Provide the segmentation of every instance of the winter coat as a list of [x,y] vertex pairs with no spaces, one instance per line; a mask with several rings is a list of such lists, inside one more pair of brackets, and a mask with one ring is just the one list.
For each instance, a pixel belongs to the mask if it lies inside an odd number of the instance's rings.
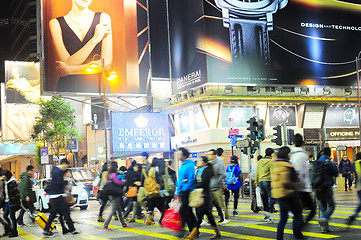
[[[337,177],[338,175],[338,173],[337,168],[335,164],[331,159],[328,163],[328,169],[329,173],[328,177],[329,187],[331,188],[333,186],[334,182],[333,177]],[[317,161],[325,161],[329,159],[331,157],[324,155],[322,155]]]
[[339,173],[341,173],[343,177],[347,177],[345,176],[352,173],[352,164],[350,160],[349,159],[345,160],[342,159],[339,164]]
[[255,180],[257,187],[259,184],[259,182],[264,181],[268,182],[271,181],[271,169],[272,163],[273,163],[271,158],[267,157],[259,160],[257,164],[257,168]]
[[282,159],[279,159],[275,160],[271,169],[271,192],[272,198],[278,199],[280,198],[284,198],[289,196],[295,192],[295,188],[297,177],[296,171],[295,170],[293,166],[289,161],[290,160]]
[[34,193],[32,189],[32,183],[30,177],[30,176],[27,172],[23,172],[20,176],[20,180],[19,187],[20,196],[21,200],[26,201],[26,197],[28,197],[30,198],[30,202],[34,203],[36,201]]
[[58,166],[53,169],[51,177],[52,177],[49,189],[49,194],[52,195],[64,194],[64,189],[67,184],[67,181],[64,180],[64,176],[65,172],[61,167],[62,166]]
[[1,178],[0,176],[0,208],[3,208],[4,207],[5,193],[5,181],[2,176]]
[[12,212],[15,212],[21,208],[20,199],[20,195],[18,187],[18,184],[14,176],[13,176],[7,181],[5,181],[5,189],[6,187],[5,194],[6,194],[8,195],[8,201],[6,201],[7,199],[6,195],[5,196],[5,200],[6,202],[10,204],[10,208]]
[[202,168],[197,169],[195,175],[195,188],[201,188],[203,189],[204,201],[205,204],[201,207],[209,207],[210,205],[211,200],[210,195],[210,182],[214,174],[211,168],[207,166],[205,166],[204,169]]
[[[179,195],[182,195],[182,193],[187,191],[191,191],[194,189],[195,177],[195,169],[196,165],[194,161],[188,159],[188,160],[182,163],[178,173],[178,180],[176,185],[177,187],[176,193]],[[186,179],[187,179],[187,181],[183,181]]]
[[242,185],[241,173],[242,173],[241,169],[238,164],[234,165],[229,165],[227,168],[226,172],[232,172],[234,167],[234,174],[237,178],[237,183],[235,184],[227,184],[227,188],[230,190],[233,190],[240,189]]
[[304,149],[299,147],[295,147],[291,148],[291,153],[290,161],[293,165],[298,175],[298,183],[296,189],[297,191],[302,192],[312,192],[311,182],[310,178],[309,169],[309,164],[308,155]]
[[359,159],[355,161],[354,166],[355,173],[356,185],[356,189],[359,191],[361,191],[361,159]]
[[223,189],[224,183],[225,185],[226,175],[226,170],[224,162],[222,158],[220,157],[216,157],[212,163],[211,163],[213,168],[214,174],[213,178],[211,180],[210,185],[210,189],[213,191],[220,189]]

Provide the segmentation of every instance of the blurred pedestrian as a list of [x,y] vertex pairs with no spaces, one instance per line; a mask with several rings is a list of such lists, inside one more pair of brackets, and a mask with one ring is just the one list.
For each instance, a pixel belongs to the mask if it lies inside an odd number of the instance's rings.
[[136,163],[136,161],[133,161],[131,165],[128,169],[126,177],[126,184],[127,188],[126,192],[127,192],[128,203],[124,213],[124,217],[127,218],[127,217],[131,211],[133,212],[131,220],[128,222],[135,222],[135,217],[138,213],[137,209],[138,209],[137,197],[138,189],[141,184],[140,180],[141,178],[141,165]]
[[237,216],[238,214],[237,210],[238,204],[239,195],[241,186],[242,186],[242,178],[241,176],[242,172],[240,167],[238,163],[238,157],[236,156],[232,156],[230,161],[230,165],[228,166],[226,170],[227,174],[227,180],[226,178],[227,184],[227,189],[228,189],[225,193],[225,200],[226,208],[227,208],[230,196],[230,190],[233,194],[234,198],[234,205],[233,216]]
[[340,161],[338,169],[339,169],[339,173],[341,174],[345,181],[345,191],[350,191],[352,190],[351,186],[352,188],[352,164],[350,160],[348,159],[347,155],[344,155],[341,161]]
[[35,210],[34,205],[33,203],[36,202],[36,198],[35,193],[32,189],[32,183],[31,178],[33,177],[34,171],[34,166],[30,165],[26,167],[26,172],[23,172],[20,176],[19,190],[20,194],[21,201],[22,207],[18,216],[17,221],[18,225],[25,225],[23,219],[24,214],[26,210],[24,209],[29,209],[29,214],[30,212],[32,222],[35,222],[33,214]]
[[355,178],[357,195],[359,200],[359,204],[354,213],[348,218],[346,223],[347,225],[351,225],[354,221],[360,212],[361,210],[361,152],[357,152],[354,164]]
[[272,198],[278,199],[280,207],[280,220],[277,227],[277,240],[284,240],[284,229],[288,219],[288,214],[290,211],[294,214],[293,221],[293,234],[296,239],[305,239],[301,231],[303,224],[302,209],[300,203],[297,198],[295,190],[297,178],[297,173],[292,165],[289,160],[290,148],[286,146],[279,148],[277,158],[274,162],[271,171],[271,178]]
[[[97,195],[100,201],[100,207],[98,215],[98,222],[104,222],[105,220],[103,217],[103,213],[106,206],[108,202],[108,200],[107,196],[100,196],[102,195],[102,191],[104,187],[107,182],[108,170],[108,163],[104,163],[102,167],[102,170],[100,174],[100,180],[99,189]],[[103,199],[100,199],[101,198]]]

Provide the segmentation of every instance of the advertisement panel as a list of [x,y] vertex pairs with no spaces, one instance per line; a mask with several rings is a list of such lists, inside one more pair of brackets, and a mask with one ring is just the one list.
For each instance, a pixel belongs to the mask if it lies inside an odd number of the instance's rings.
[[270,125],[271,127],[276,126],[282,124],[285,122],[287,127],[288,126],[297,126],[296,117],[296,110],[294,106],[269,106],[269,113]]
[[330,127],[328,128],[337,127],[358,127],[359,125],[358,113],[358,109],[357,107],[335,106],[331,106],[327,109],[324,123],[324,127]]
[[[43,66],[42,90],[46,93],[93,94],[102,91],[103,76],[105,81],[106,92],[113,94],[144,94],[148,92],[150,81],[148,28],[147,21],[147,0],[94,0],[70,1],[42,0],[42,16],[43,44],[42,48]],[[105,75],[100,74],[104,69]],[[111,77],[106,77],[111,73]]]
[[111,112],[112,140],[112,149],[113,153],[130,152],[141,152],[145,151],[150,152],[170,152],[170,145],[169,122],[168,115],[157,113],[129,113]]
[[[341,1],[325,0],[321,1],[307,0],[272,0],[250,1],[222,0],[200,0],[184,1],[170,0],[173,4],[169,4],[171,42],[172,70],[173,89],[177,90],[178,79],[190,73],[195,72],[196,65],[205,62],[202,56],[206,56],[207,74],[203,82],[233,84],[277,84],[345,86],[356,85],[356,55],[360,57],[361,25],[359,19],[361,11],[361,4],[356,1]],[[187,25],[181,25],[186,13],[191,23]],[[185,69],[183,73],[179,73],[177,66],[181,66]],[[202,59],[193,65],[192,59]],[[174,28],[178,25],[183,26],[180,30]],[[193,9],[201,7],[203,11]]]
[[40,93],[40,64],[35,62],[5,61],[5,78],[6,88],[5,93],[6,97],[5,99],[5,103],[22,103],[20,104],[39,103]]

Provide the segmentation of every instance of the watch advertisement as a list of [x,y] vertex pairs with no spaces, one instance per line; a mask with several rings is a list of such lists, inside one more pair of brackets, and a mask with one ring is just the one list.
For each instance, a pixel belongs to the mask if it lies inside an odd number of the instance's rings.
[[358,109],[357,107],[347,106],[331,106],[327,109],[324,123],[324,127],[357,127],[359,126],[358,113]]
[[296,117],[296,110],[294,106],[269,106],[269,112],[270,126],[273,127],[278,125],[282,125],[284,121],[286,124],[286,126],[297,126]]
[[46,94],[64,93],[70,95],[80,94],[93,95],[103,92],[103,83],[107,94],[125,94],[142,95],[147,94],[150,89],[150,72],[148,26],[147,17],[147,0],[71,0],[67,1],[51,0],[42,0],[42,45],[41,54],[43,58],[42,79],[42,91]]
[[[170,26],[170,43],[171,49],[173,90],[183,90],[177,87],[177,79],[181,78],[197,71],[200,64],[206,63],[206,69],[202,71],[202,81],[197,86],[206,83],[245,84],[283,84],[348,86],[356,84],[356,65],[355,60],[360,51],[359,42],[361,42],[361,25],[359,18],[361,11],[361,3],[356,1],[312,0],[265,0],[253,1],[231,0],[202,0],[184,1],[170,0],[169,10]],[[188,24],[181,23],[187,14]],[[177,67],[183,67],[183,73]],[[183,27],[177,29],[178,24]]]

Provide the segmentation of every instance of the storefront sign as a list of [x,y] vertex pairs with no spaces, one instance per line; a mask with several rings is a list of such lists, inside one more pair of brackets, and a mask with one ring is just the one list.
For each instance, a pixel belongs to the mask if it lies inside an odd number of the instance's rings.
[[239,129],[230,129],[229,132],[230,137],[232,135],[238,135],[239,133]]
[[168,115],[157,113],[126,113],[112,112],[111,119],[112,117],[112,149],[114,153],[125,152],[141,152],[145,151],[150,152],[168,152],[170,149],[170,141],[169,130]]
[[192,144],[193,143],[197,143],[197,138],[191,139],[189,136],[186,140],[182,140],[181,143],[183,145]]
[[41,164],[49,164],[49,158],[48,151],[48,147],[41,147]]
[[343,140],[341,139],[348,140],[355,140],[360,138],[360,130],[357,128],[328,128],[330,129],[326,129],[326,140]]
[[31,144],[13,143],[14,144],[8,143],[4,144],[0,143],[0,155],[35,155],[35,151],[34,150],[36,146],[34,145],[36,144]]

